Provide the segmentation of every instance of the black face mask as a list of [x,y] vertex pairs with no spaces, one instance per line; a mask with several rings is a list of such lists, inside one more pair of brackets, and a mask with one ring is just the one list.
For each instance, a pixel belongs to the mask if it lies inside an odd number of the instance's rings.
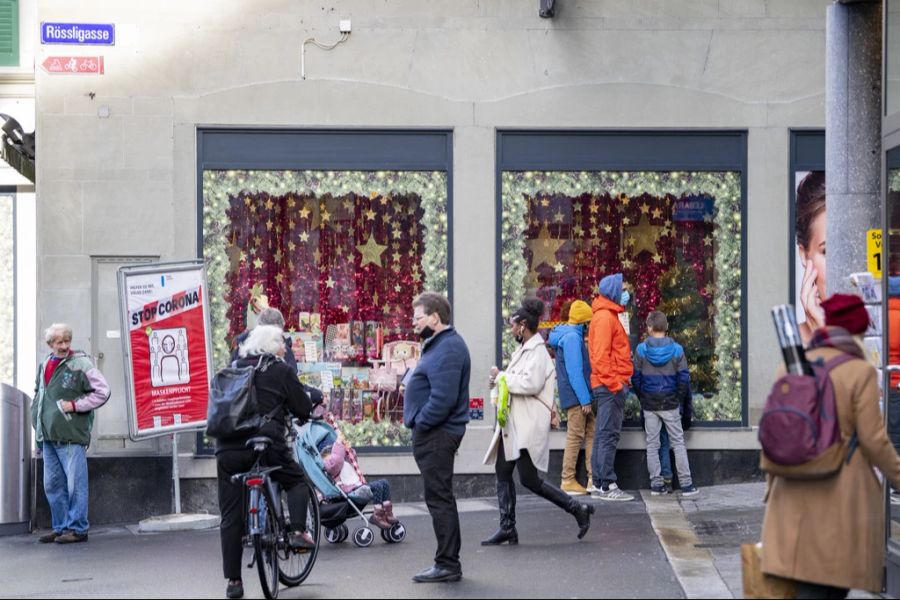
[[426,326],[419,332],[419,336],[422,341],[424,341],[432,337],[435,333],[433,329],[427,326]]
[[517,343],[521,345],[523,343],[524,339],[524,337],[522,336],[515,336],[514,338]]

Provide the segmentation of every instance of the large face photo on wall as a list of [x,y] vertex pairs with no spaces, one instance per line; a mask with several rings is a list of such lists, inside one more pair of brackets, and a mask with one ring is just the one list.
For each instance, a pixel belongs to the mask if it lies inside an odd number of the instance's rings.
[[794,301],[799,329],[803,342],[807,343],[816,329],[824,325],[824,313],[821,307],[821,301],[825,298],[826,286],[826,185],[825,171],[797,171],[795,175],[795,209],[794,213],[795,277],[794,285],[795,293]]

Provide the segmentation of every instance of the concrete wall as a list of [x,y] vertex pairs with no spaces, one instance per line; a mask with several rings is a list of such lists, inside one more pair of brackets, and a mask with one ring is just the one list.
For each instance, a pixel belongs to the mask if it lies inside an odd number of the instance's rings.
[[[76,6],[64,0],[38,0],[39,21],[116,22],[117,46],[93,51],[38,45],[36,59],[65,53],[104,54],[107,73],[101,76],[37,76],[39,326],[63,318],[74,322],[76,346],[91,350],[91,257],[113,255],[158,256],[163,260],[192,258],[196,252],[196,127],[214,125],[297,127],[449,127],[454,129],[454,245],[456,323],[472,349],[474,395],[488,396],[484,381],[495,356],[493,305],[498,276],[494,271],[495,129],[500,128],[726,128],[748,130],[748,270],[750,418],[756,420],[779,356],[768,312],[771,305],[788,301],[788,129],[824,126],[825,0],[560,0],[557,19],[539,19],[536,0],[324,0],[320,2],[215,0],[163,1],[149,5],[102,0],[85,0]],[[306,80],[300,80],[300,44],[310,36],[327,43],[338,39],[338,18],[352,18],[353,32],[348,42],[329,53],[307,46]],[[745,431],[724,435],[700,431],[691,434],[697,444],[749,448],[756,443]],[[472,426],[459,461],[477,471],[489,428]],[[109,107],[109,118],[98,117],[100,107]]]

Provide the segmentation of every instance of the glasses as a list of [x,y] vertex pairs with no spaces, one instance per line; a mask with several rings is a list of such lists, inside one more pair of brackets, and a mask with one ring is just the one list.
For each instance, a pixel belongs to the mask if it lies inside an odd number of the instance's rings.
[[423,314],[419,315],[414,315],[413,318],[413,324],[417,323],[424,318],[428,316],[429,315]]

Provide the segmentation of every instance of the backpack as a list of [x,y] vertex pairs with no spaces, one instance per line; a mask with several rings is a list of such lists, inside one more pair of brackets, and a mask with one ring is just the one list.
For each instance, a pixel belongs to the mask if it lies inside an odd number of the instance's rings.
[[274,358],[270,355],[262,355],[255,366],[239,367],[233,365],[225,368],[216,373],[210,383],[206,435],[221,440],[246,437],[258,431],[261,426],[269,422],[282,407],[280,405],[265,415],[259,414],[254,381],[256,372],[266,370],[272,363]]
[[843,353],[826,362],[820,360],[811,364],[815,376],[790,374],[784,375],[775,382],[769,395],[759,425],[759,440],[762,447],[760,468],[770,474],[790,479],[823,479],[837,474],[846,460],[848,464],[857,443],[856,432],[849,441],[842,439],[837,411],[834,387],[829,375],[831,370],[856,357]]

